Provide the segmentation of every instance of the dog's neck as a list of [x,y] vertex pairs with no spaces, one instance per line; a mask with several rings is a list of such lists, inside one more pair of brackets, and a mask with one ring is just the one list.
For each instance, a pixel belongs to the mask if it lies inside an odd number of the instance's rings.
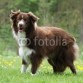
[[26,36],[26,38],[29,38],[30,40],[34,38],[36,34],[36,30],[37,26],[36,23],[33,23],[31,24],[27,27],[25,32]]

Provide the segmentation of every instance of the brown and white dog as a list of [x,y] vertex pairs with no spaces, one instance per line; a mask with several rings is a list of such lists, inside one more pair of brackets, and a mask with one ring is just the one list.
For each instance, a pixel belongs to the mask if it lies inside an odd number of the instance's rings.
[[65,71],[66,67],[69,67],[71,69],[72,73],[76,74],[76,70],[74,65],[74,61],[78,53],[78,45],[76,43],[75,39],[68,33],[62,29],[55,27],[41,27],[37,26],[37,23],[38,17],[34,15],[34,14],[30,12],[26,13],[19,11],[14,12],[12,11],[10,15],[12,22],[12,29],[14,37],[16,40],[19,46],[19,56],[21,56],[22,60],[22,65],[21,72],[26,72],[26,70],[29,64],[31,64],[31,70],[32,74],[35,74],[38,68],[41,63],[43,58],[47,57],[48,63],[53,67],[53,71],[56,72],[64,72],[64,69]]

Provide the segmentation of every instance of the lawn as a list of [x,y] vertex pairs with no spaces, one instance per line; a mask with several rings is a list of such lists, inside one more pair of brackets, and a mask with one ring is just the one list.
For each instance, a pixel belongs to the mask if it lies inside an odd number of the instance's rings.
[[48,64],[46,60],[44,60],[39,69],[36,75],[35,76],[31,76],[30,71],[30,66],[26,74],[21,74],[20,72],[21,62],[21,58],[20,60],[19,56],[15,56],[13,52],[12,55],[13,56],[2,56],[5,54],[1,55],[0,56],[0,83],[83,83],[83,63],[82,59],[78,59],[75,63],[75,64],[77,71],[77,75],[73,75],[68,67],[65,72],[62,74],[53,74],[51,66]]

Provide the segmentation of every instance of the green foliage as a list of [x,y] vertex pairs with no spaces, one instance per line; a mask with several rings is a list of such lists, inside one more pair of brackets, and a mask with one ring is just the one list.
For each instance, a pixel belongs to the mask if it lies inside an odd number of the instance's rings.
[[36,12],[38,9],[38,1],[40,0],[21,0],[21,3],[16,7],[19,9],[25,12],[27,12],[31,11]]
[[[21,11],[28,12],[30,11],[37,15],[40,18],[38,22],[39,25],[48,26],[53,26],[60,27],[66,30],[72,34],[74,36],[75,36],[78,41],[80,40],[79,37],[80,32],[80,28],[79,24],[80,25],[83,18],[82,17],[83,3],[82,5],[83,1],[83,0],[7,0],[9,1],[5,0],[1,0],[0,3],[0,44],[1,42],[0,47],[1,47],[0,52],[3,52],[1,51],[7,49],[11,48],[11,45],[13,45],[13,47],[16,47],[15,42],[12,37],[11,30],[10,26],[11,26],[9,15],[11,10],[16,10],[20,9]],[[3,45],[2,43],[3,41]],[[12,43],[13,42],[15,43]]]
[[[5,56],[5,58],[2,54],[2,57],[0,54],[0,83],[82,83],[83,81],[83,72],[82,74],[83,68],[83,64],[82,60],[78,60],[75,64],[77,71],[77,75],[73,75],[70,70],[68,67],[65,72],[61,74],[53,74],[52,67],[46,62],[48,61],[44,61],[41,65],[38,71],[35,76],[31,76],[30,66],[29,69],[28,67],[27,73],[23,74],[20,72],[21,63],[21,59],[19,57],[15,57],[13,53],[11,53],[9,54],[13,56]],[[76,67],[78,66],[82,68],[82,70],[81,70],[78,68]]]

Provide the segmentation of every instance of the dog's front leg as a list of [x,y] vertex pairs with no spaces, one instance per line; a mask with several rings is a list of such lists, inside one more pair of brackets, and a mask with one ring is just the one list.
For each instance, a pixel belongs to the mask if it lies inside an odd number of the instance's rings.
[[29,65],[29,63],[26,63],[26,61],[22,59],[22,64],[21,69],[21,73],[26,73],[27,68]]
[[39,57],[39,56],[35,54],[34,56],[34,53],[31,57],[31,66],[32,64],[31,68],[31,72],[33,76],[36,72],[42,61],[42,57]]

